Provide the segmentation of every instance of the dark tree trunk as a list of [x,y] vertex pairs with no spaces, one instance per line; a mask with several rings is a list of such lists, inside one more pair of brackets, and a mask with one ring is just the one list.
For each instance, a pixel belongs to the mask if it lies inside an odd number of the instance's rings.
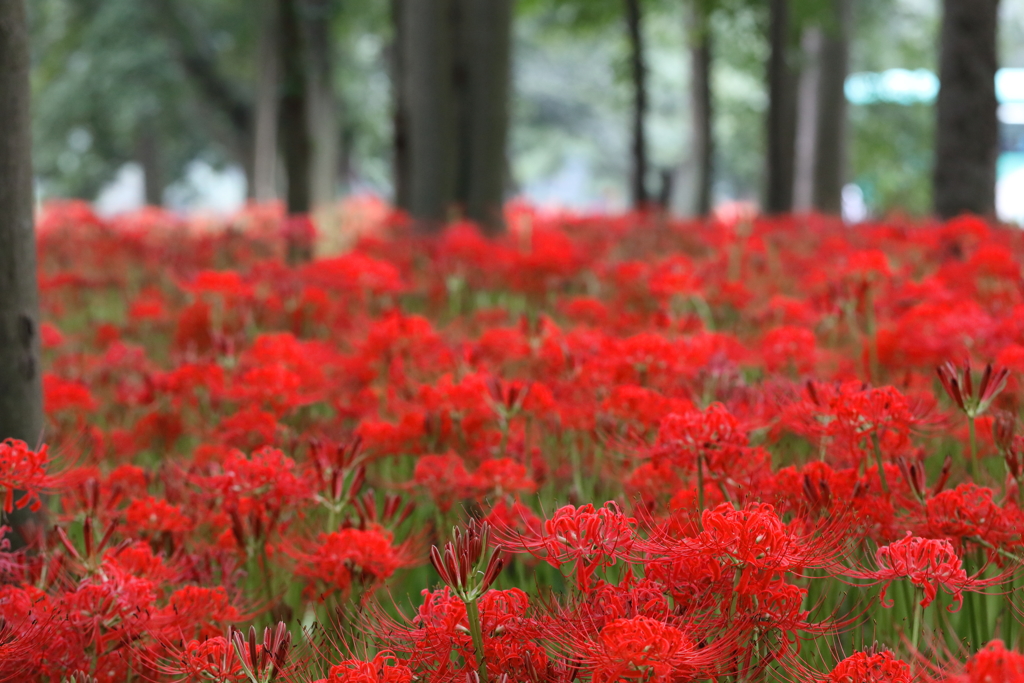
[[334,88],[334,52],[330,30],[336,5],[334,0],[307,0],[308,14],[306,23],[309,49],[309,103],[310,129],[313,139],[311,194],[313,207],[330,205],[334,200],[336,194],[339,164],[340,144],[339,104]]
[[506,146],[510,76],[512,0],[398,0],[392,6],[396,11],[395,82],[395,155],[396,189],[399,206],[408,210],[420,231],[440,230],[455,211],[479,224],[485,234],[498,234],[504,229],[502,211],[507,176]]
[[[3,0],[0,4],[0,122],[0,219],[0,439],[13,438],[23,440],[32,447],[40,445],[44,426],[41,381],[38,297],[36,267],[36,246],[33,223],[33,174],[31,153],[30,74],[29,38],[24,0]],[[17,513],[22,519],[11,519],[17,525],[29,513],[23,510]]]
[[845,166],[847,104],[845,94],[845,81],[848,74],[851,12],[850,0],[834,0],[834,22],[823,31],[820,49],[815,156],[813,170],[814,181],[812,203],[817,210],[827,214],[840,215],[842,211],[842,189],[846,179]]
[[764,207],[766,214],[778,214],[788,212],[792,210],[794,182],[796,99],[796,80],[789,60],[790,42],[790,23],[789,0],[769,0],[770,19],[769,40],[771,48],[767,72],[769,99],[767,122],[766,174],[767,178]]
[[277,134],[279,101],[278,96],[280,65],[278,41],[279,28],[277,0],[263,0],[259,4],[260,24],[257,42],[257,59],[258,69],[256,87],[255,118],[255,133],[253,143],[253,169],[250,195],[257,201],[269,201],[277,198],[278,147]]
[[649,201],[646,180],[648,165],[645,121],[647,110],[647,95],[646,72],[642,28],[642,19],[640,0],[625,0],[627,30],[630,47],[630,66],[633,89],[632,132],[631,150],[632,162],[630,188],[632,206],[637,209],[645,207]]
[[147,118],[140,121],[136,132],[135,149],[136,160],[143,172],[144,194],[144,200],[147,205],[154,206],[162,206],[164,183],[160,154],[158,133],[153,128],[152,120]]
[[712,40],[710,23],[707,11],[698,0],[691,3],[691,44],[690,48],[691,68],[691,93],[692,127],[691,142],[695,173],[695,190],[693,210],[696,215],[703,216],[710,213],[712,200],[714,139],[713,134],[713,103],[711,87]]
[[503,209],[506,175],[506,146],[511,66],[511,38],[512,0],[460,0],[459,24],[461,53],[457,67],[456,85],[460,87],[461,135],[459,173],[459,202],[465,207],[466,217],[477,223],[486,234],[493,235],[504,231]]
[[936,157],[933,190],[935,211],[940,217],[949,218],[965,212],[992,216],[995,203],[995,173],[998,144],[997,104],[994,83],[997,66],[997,44],[998,0],[944,0],[940,55],[940,90],[937,103]]
[[794,189],[793,211],[806,212],[813,208],[815,178],[814,176],[818,141],[818,131],[822,72],[821,65],[823,34],[821,26],[813,26],[805,29],[801,43],[802,66],[798,83],[796,132],[795,140]]
[[[300,0],[279,0],[279,42],[282,72],[279,117],[279,133],[286,176],[286,208],[289,216],[306,216],[311,208],[311,185],[310,178],[312,149],[308,124],[309,120],[307,92],[307,62],[303,34]],[[312,245],[303,231],[288,231],[288,259],[293,263],[309,260],[312,256]]]
[[403,57],[401,74],[408,114],[408,207],[420,231],[434,231],[442,228],[455,195],[456,173],[456,114],[453,98],[452,0],[406,0],[402,5],[402,24],[404,39],[400,50]]
[[391,0],[391,14],[393,35],[390,56],[392,103],[392,120],[393,168],[394,202],[396,207],[404,211],[410,211],[410,165],[409,116],[406,87],[403,87],[405,66],[404,57],[404,49],[406,38],[404,0]]

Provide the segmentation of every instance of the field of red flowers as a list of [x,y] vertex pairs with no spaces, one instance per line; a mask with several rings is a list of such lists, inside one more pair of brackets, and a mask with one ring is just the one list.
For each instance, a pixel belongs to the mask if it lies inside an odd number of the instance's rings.
[[522,207],[510,210],[510,235],[493,243],[460,224],[436,238],[415,237],[397,218],[364,233],[349,252],[296,267],[284,266],[282,220],[272,208],[252,208],[221,229],[200,229],[154,210],[104,222],[74,202],[48,207],[39,225],[47,429],[43,444],[0,444],[0,491],[6,512],[39,507],[35,517],[16,512],[0,540],[0,681],[298,681],[424,683],[775,681],[865,683],[1024,681],[1024,600],[1020,558],[1024,553],[1024,437],[1016,433],[1024,390],[1024,234],[969,218],[927,225],[896,220],[853,228],[816,216],[696,224],[643,215],[603,217],[544,216]]

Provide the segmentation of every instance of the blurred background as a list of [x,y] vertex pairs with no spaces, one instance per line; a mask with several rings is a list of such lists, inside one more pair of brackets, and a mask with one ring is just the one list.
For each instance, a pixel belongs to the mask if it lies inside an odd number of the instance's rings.
[[[38,198],[86,198],[107,216],[153,203],[181,212],[231,213],[249,200],[293,199],[300,190],[311,207],[365,195],[434,214],[455,195],[472,205],[473,183],[496,186],[506,199],[520,198],[540,206],[585,211],[616,211],[656,203],[684,216],[738,203],[784,210],[839,209],[852,222],[897,211],[918,216],[931,213],[942,3],[937,0],[501,0],[483,4],[453,0],[33,0],[29,5],[33,60],[33,134]],[[1003,220],[1024,221],[1024,0],[1004,0],[999,4],[997,89],[999,121],[996,210]],[[790,151],[786,183],[772,190],[765,168],[780,135]],[[791,131],[772,123],[769,108],[773,86]],[[301,188],[292,167],[309,167]],[[818,187],[821,177],[834,178],[833,187]]]

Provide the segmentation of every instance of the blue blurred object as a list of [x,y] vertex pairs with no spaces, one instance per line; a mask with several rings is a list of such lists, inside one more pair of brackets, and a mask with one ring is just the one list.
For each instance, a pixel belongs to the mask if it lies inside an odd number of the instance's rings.
[[[879,72],[862,72],[851,74],[846,79],[844,88],[847,100],[854,105],[864,105],[878,103],[892,103],[908,105],[921,103],[926,104],[934,102],[940,87],[940,81],[937,75],[926,69],[912,70],[897,68]],[[1024,103],[1024,68],[1004,68],[997,71],[995,82],[997,98],[1001,104],[1012,103]]]

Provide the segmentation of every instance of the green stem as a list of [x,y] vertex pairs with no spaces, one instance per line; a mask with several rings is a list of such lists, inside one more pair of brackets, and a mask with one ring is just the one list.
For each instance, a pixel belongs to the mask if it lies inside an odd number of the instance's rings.
[[328,513],[327,526],[325,532],[328,533],[332,533],[336,530],[337,514],[336,507],[337,503],[335,502],[328,506]]
[[967,464],[969,474],[973,482],[977,484],[976,459],[977,455],[976,434],[975,417],[969,415],[969,447],[970,449],[969,460]]
[[975,652],[980,645],[981,641],[979,619],[973,594],[968,593],[965,597],[966,617],[972,641],[968,645],[967,650],[968,654]]
[[872,442],[880,479],[883,492],[888,495],[890,491],[887,481],[884,468],[882,452],[881,451],[880,442],[877,431],[872,431],[871,436]]
[[868,347],[870,380],[877,385],[880,373],[880,365],[879,360],[873,288],[869,283],[866,293],[865,312],[865,324]]
[[479,611],[477,604],[477,599],[464,602],[467,610],[467,617],[474,646],[480,683],[488,683],[487,670],[484,655],[484,646],[483,642]]
[[912,631],[912,646],[914,656],[918,653],[921,625],[923,617],[923,608],[920,602],[915,602]]
[[973,542],[989,550],[998,554],[1006,559],[1019,564],[1024,564],[1024,559],[1005,550],[999,548],[979,537],[969,536],[964,539]]
[[1002,622],[1003,639],[1009,649],[1014,647],[1014,636],[1013,632],[1015,619],[1013,607],[1016,589],[1016,577],[1015,575],[1010,578],[1010,590],[1004,601],[1001,612]]
[[501,435],[499,449],[499,457],[506,458],[508,440],[509,438],[509,431],[510,427],[508,417],[503,415],[499,422]]

